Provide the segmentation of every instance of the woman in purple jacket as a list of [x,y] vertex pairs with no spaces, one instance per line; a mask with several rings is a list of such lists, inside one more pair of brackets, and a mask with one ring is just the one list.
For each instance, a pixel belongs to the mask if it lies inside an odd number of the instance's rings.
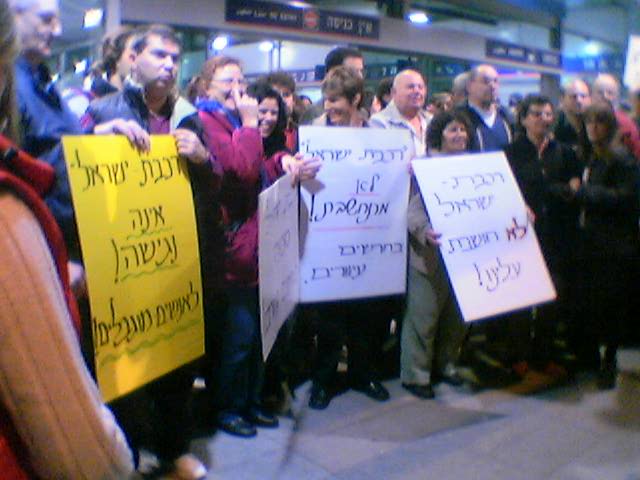
[[209,326],[209,336],[216,343],[208,342],[209,352],[219,357],[211,360],[215,366],[212,383],[217,425],[223,430],[236,436],[249,437],[256,435],[256,427],[278,427],[277,418],[263,411],[260,404],[263,370],[263,364],[261,356],[258,299],[258,223],[257,210],[259,193],[284,173],[291,173],[297,178],[307,178],[314,175],[318,167],[314,162],[302,160],[300,155],[293,156],[283,149],[270,149],[268,139],[274,132],[267,127],[272,123],[272,109],[263,107],[268,98],[260,102],[246,93],[247,84],[238,60],[220,55],[205,62],[200,76],[205,97],[197,103],[200,118],[204,126],[209,150],[224,169],[220,199],[227,242],[224,261],[225,285],[229,303],[226,315],[217,326]]

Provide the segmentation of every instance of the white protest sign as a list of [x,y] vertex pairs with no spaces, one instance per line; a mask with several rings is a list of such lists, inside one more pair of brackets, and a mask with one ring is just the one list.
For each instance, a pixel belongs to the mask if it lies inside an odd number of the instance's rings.
[[629,37],[624,78],[624,83],[630,90],[640,89],[640,36],[636,35],[630,35]]
[[433,228],[442,234],[440,248],[464,319],[468,322],[555,299],[556,294],[532,226],[528,223],[524,201],[503,152],[489,153],[415,159],[412,164]]
[[274,344],[280,329],[295,308],[299,297],[299,274],[298,211],[299,199],[297,187],[292,186],[291,176],[287,175],[259,194],[259,258],[260,312],[263,358],[266,360]]
[[407,208],[409,185],[409,160],[413,155],[413,146],[408,132],[401,130],[387,130],[362,128],[320,127],[300,127],[300,153],[322,158],[323,165],[316,179],[302,183],[301,191],[300,238],[302,249],[300,264],[300,302],[311,302],[363,298],[404,293],[406,288]]

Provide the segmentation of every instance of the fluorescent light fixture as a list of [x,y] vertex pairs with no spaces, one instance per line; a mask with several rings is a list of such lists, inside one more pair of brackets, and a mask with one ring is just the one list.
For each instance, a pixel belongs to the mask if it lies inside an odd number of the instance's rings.
[[229,40],[228,36],[222,35],[221,36],[217,36],[213,41],[211,45],[212,45],[213,50],[218,51],[220,51],[227,47]]
[[290,1],[289,4],[290,6],[298,8],[309,8],[311,5],[307,3],[300,1],[299,1],[293,0],[295,1]]
[[426,13],[422,11],[415,11],[410,13],[408,17],[410,21],[411,22],[417,24],[424,24],[429,23],[430,20]]
[[78,74],[82,74],[87,71],[88,63],[87,58],[76,63],[75,64],[75,73]]
[[589,56],[598,56],[600,53],[600,47],[598,43],[593,41],[589,41],[585,44],[584,49],[584,53]]
[[104,13],[103,9],[99,8],[89,9],[85,11],[83,21],[83,28],[88,29],[97,27],[101,25]]
[[258,45],[258,49],[262,52],[267,53],[273,50],[274,47],[273,42],[269,41],[263,41]]

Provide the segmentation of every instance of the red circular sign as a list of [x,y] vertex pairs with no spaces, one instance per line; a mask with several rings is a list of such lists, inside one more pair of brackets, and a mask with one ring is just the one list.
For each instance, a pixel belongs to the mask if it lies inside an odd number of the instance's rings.
[[317,30],[319,25],[319,15],[317,11],[313,10],[306,10],[303,15],[303,24],[304,28],[308,29]]

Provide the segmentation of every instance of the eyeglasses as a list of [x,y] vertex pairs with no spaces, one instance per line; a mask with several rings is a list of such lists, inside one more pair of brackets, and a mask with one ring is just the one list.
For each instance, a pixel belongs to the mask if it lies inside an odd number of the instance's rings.
[[249,83],[244,79],[231,78],[227,78],[215,79],[214,77],[213,81],[225,84],[230,86],[231,85],[235,82],[236,83],[240,86],[245,86]]
[[540,110],[529,110],[526,115],[530,115],[536,118],[540,118],[544,116],[546,118],[553,118],[553,112],[546,111]]

